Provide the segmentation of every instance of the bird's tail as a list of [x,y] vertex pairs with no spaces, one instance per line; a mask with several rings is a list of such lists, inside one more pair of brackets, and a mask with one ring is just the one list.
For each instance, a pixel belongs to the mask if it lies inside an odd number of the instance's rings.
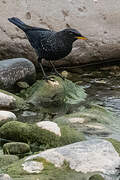
[[13,18],[8,18],[9,21],[14,24],[18,27],[24,31],[25,31],[30,27],[27,25],[19,19],[15,17],[11,17]]

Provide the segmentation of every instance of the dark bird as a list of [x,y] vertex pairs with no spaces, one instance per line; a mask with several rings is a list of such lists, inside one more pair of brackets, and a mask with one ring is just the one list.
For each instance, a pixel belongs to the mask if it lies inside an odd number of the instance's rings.
[[57,74],[60,76],[61,76],[57,71],[55,68],[55,67],[52,62],[53,61],[58,60],[65,57],[66,56],[71,52],[73,42],[77,40],[78,39],[82,39],[86,40],[88,38],[86,38],[79,33],[76,29],[70,29],[72,28],[62,30],[62,31],[57,32],[47,29],[36,27],[34,27],[27,25],[19,19],[15,17],[11,17],[13,18],[8,18],[9,21],[14,24],[18,27],[24,31],[31,45],[35,50],[38,56],[38,62],[40,66],[43,73],[45,79],[47,79],[47,77],[44,71],[42,64],[42,58],[43,58],[49,61],[52,66]]

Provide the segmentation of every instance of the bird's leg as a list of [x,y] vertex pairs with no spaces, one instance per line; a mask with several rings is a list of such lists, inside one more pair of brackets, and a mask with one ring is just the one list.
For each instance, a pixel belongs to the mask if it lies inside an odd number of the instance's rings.
[[64,80],[65,79],[56,69],[54,65],[51,61],[49,61],[56,74],[57,75],[63,79]]
[[[51,80],[49,77],[48,78],[44,70],[42,65],[41,60],[42,59],[38,58],[38,63],[40,68],[41,68],[43,75],[43,79],[47,81],[50,80]],[[53,81],[54,80],[52,80],[52,81]]]

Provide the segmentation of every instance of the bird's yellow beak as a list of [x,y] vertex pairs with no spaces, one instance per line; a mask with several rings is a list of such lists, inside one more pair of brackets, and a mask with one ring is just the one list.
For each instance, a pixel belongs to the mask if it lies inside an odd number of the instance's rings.
[[87,40],[87,38],[83,36],[77,36],[76,38],[78,39]]

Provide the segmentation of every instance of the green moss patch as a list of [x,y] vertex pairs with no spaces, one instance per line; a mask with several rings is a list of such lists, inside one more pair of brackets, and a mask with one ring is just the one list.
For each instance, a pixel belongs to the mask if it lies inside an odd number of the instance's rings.
[[114,139],[111,138],[107,138],[109,139],[105,139],[107,140],[112,143],[112,144],[117,152],[118,152],[118,153],[120,157],[120,142]]

